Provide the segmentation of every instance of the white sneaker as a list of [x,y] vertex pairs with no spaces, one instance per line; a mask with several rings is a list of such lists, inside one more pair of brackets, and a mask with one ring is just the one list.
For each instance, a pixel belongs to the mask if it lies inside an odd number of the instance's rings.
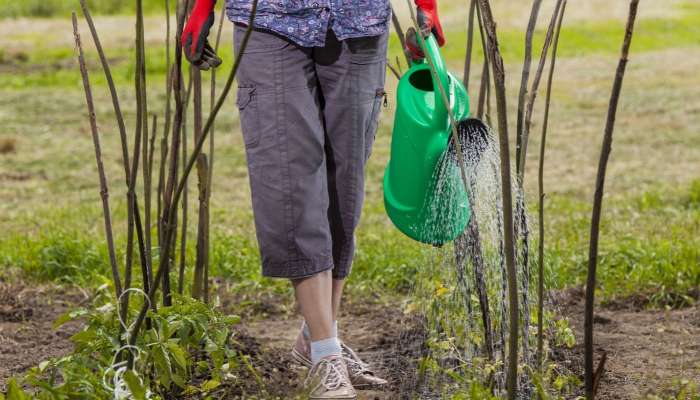
[[304,383],[305,388],[307,389],[310,400],[353,400],[357,398],[357,394],[349,380],[346,366],[341,356],[330,356],[320,360],[309,372],[309,374]]

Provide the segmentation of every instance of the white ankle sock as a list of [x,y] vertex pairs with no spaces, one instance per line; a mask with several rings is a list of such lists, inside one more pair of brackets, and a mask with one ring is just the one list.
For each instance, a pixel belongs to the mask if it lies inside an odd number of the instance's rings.
[[[304,321],[302,325],[302,330],[304,338],[308,341],[312,340],[311,339],[310,331],[308,326]],[[337,321],[333,321],[332,333],[332,337],[338,337]]]
[[341,348],[340,343],[336,337],[329,338],[311,342],[311,357],[312,365],[316,365],[320,360],[326,357],[333,356],[340,356],[342,351]]

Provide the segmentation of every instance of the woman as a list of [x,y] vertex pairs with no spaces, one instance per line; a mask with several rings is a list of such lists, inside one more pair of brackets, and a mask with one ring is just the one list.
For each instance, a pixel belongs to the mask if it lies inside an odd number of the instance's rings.
[[[336,319],[340,305],[344,282],[350,271],[355,247],[354,232],[359,220],[364,197],[364,172],[374,139],[384,94],[387,42],[391,12],[389,0],[260,0],[254,20],[254,28],[238,71],[238,104],[246,151],[256,231],[261,255],[263,276],[291,279],[304,322],[291,351],[295,359],[311,369],[305,383],[311,399],[356,399],[355,388],[385,384],[353,350],[338,339]],[[182,36],[184,51],[190,62],[203,70],[221,63],[206,41],[214,18],[215,0],[197,0]],[[228,18],[234,22],[234,48],[238,52],[252,8],[252,0],[226,0]],[[435,0],[416,0],[421,28],[435,34],[440,44],[444,43]],[[422,57],[414,43],[408,49],[414,57]]]

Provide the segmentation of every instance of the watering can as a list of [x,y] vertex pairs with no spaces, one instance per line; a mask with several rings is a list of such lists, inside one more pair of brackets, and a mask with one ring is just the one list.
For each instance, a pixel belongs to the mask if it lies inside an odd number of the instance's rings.
[[460,168],[449,150],[457,148],[451,142],[451,127],[448,107],[452,110],[455,120],[462,122],[471,121],[483,125],[480,121],[469,118],[469,101],[466,89],[457,78],[448,71],[433,34],[425,39],[424,53],[432,60],[435,72],[447,95],[450,104],[445,103],[430,66],[426,60],[413,61],[411,67],[400,80],[397,91],[397,106],[392,136],[391,153],[384,177],[384,200],[386,212],[395,226],[403,233],[417,241],[438,246],[453,240],[465,230],[471,215],[469,197],[460,175]]

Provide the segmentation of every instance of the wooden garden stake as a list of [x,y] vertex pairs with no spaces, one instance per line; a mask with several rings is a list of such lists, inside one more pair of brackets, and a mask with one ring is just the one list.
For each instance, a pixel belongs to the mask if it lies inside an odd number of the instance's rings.
[[471,67],[472,54],[473,46],[474,26],[474,22],[476,5],[476,0],[471,0],[470,5],[467,26],[467,39],[465,61],[463,80],[464,87],[466,88],[467,92],[469,92],[469,87]]
[[497,110],[499,129],[499,141],[501,165],[502,205],[504,228],[504,248],[507,270],[509,297],[510,330],[509,339],[509,353],[507,371],[507,390],[509,399],[514,400],[517,394],[518,340],[518,328],[519,322],[517,276],[515,261],[512,199],[511,182],[510,157],[505,86],[505,75],[503,61],[500,52],[496,31],[496,27],[488,0],[479,0],[480,8],[483,17],[484,25],[487,36],[487,46],[494,77]]
[[536,99],[547,58],[547,55],[553,39],[554,33],[559,17],[562,4],[564,0],[557,0],[557,2],[546,33],[542,51],[540,55],[538,66],[536,70],[526,103],[526,108],[521,137],[520,150],[521,148],[520,157],[517,161],[519,164],[521,187],[524,183],[524,173],[526,161],[527,149],[535,101]]
[[[484,58],[478,100],[478,106],[476,116],[479,119],[484,119],[485,107],[486,103],[490,101],[490,72],[487,47],[486,42],[486,38],[483,27],[483,20],[482,18],[479,4],[477,2],[476,9],[477,20],[479,26],[480,36]],[[490,117],[488,123],[490,126]]]
[[164,125],[163,136],[160,142],[161,156],[159,171],[159,176],[157,188],[157,212],[159,219],[157,226],[157,235],[159,247],[162,245],[162,224],[159,218],[162,214],[165,179],[165,167],[167,164],[167,149],[168,135],[171,128],[171,99],[173,83],[174,70],[171,65],[170,54],[170,0],[165,0],[166,28],[166,90],[165,113],[165,121]]
[[88,109],[92,139],[95,151],[95,155],[99,178],[100,188],[100,195],[102,202],[106,239],[115,292],[117,298],[121,297],[122,291],[121,280],[117,264],[112,229],[111,213],[109,202],[109,194],[107,181],[102,160],[100,141],[95,112],[93,97],[79,32],[76,13],[72,12],[72,17],[73,31],[75,43],[78,50],[78,60]]
[[[215,125],[212,123],[209,136],[209,161],[207,179],[207,189],[206,208],[207,206],[206,221],[205,240],[204,247],[206,252],[206,256],[204,262],[203,293],[204,291],[203,301],[208,304],[209,302],[209,273],[210,265],[209,260],[210,238],[210,211],[209,207],[213,184],[213,173],[215,146]],[[216,98],[216,70],[214,67],[211,71],[210,106],[210,112],[214,109]],[[224,18],[225,12],[222,10],[218,28],[217,36],[214,48],[216,53],[218,52],[222,35]]]
[[536,26],[539,13],[541,6],[542,0],[533,0],[530,16],[526,31],[525,40],[525,51],[521,79],[521,83],[518,98],[517,119],[516,142],[516,174],[519,180],[523,173],[519,168],[517,163],[521,156],[521,148],[523,128],[524,110],[527,93],[527,88],[529,80],[532,56],[532,47],[533,37]]
[[555,32],[546,91],[545,104],[539,157],[538,180],[538,196],[539,200],[538,209],[538,222],[539,232],[538,255],[538,309],[537,332],[537,364],[541,371],[544,360],[544,329],[543,325],[544,313],[544,201],[545,197],[544,186],[544,165],[547,133],[549,118],[550,104],[553,78],[556,62],[559,39],[563,18],[565,11],[567,0],[563,0],[558,18]]
[[[407,65],[410,69],[411,64],[411,60],[410,56],[406,52],[406,44],[405,33],[401,26],[400,22],[395,12],[394,13],[393,5],[391,5],[392,23],[399,39],[400,45],[401,43],[401,48],[404,53]],[[400,66],[397,60],[397,64],[400,68]]]
[[[203,147],[206,138],[220,109],[223,105],[230,91],[241,61],[248,43],[252,29],[254,18],[257,12],[258,0],[253,0],[251,13],[247,29],[241,43],[241,46],[222,92],[216,104],[212,110],[203,129],[201,138],[197,139],[192,153],[184,170],[174,194],[172,204],[177,204],[184,188],[184,182],[190,173]],[[168,261],[161,258],[159,267],[154,278],[154,285],[150,288],[149,297],[153,298],[156,292],[166,270]],[[130,344],[134,344],[139,331],[147,312],[147,304],[140,311],[134,323],[130,337]],[[169,254],[174,240],[174,236],[169,229],[162,239],[164,239],[162,253]],[[177,214],[176,206],[166,208],[167,216],[165,219],[168,227],[170,221],[174,220]],[[133,366],[133,358],[130,361],[130,367]]]
[[621,55],[617,68],[610,100],[597,174],[591,221],[590,240],[586,291],[584,331],[585,384],[586,396],[588,400],[595,398],[594,377],[593,323],[599,234],[605,179],[608,161],[611,152],[613,135],[617,109],[628,58],[638,8],[639,0],[631,0],[624,38],[622,46]]
[[[120,140],[122,151],[122,161],[124,169],[127,188],[131,188],[131,169],[127,135],[118,95],[112,76],[110,67],[101,44],[101,42],[85,0],[80,0],[81,8],[91,33],[109,89],[120,135]],[[137,196],[133,190],[127,190],[127,221],[135,221],[136,232],[138,240],[141,259],[142,274],[146,275],[150,273],[150,260],[145,257],[145,246],[143,236],[143,230],[140,221],[139,209]],[[144,290],[148,289],[148,281],[144,283]]]

